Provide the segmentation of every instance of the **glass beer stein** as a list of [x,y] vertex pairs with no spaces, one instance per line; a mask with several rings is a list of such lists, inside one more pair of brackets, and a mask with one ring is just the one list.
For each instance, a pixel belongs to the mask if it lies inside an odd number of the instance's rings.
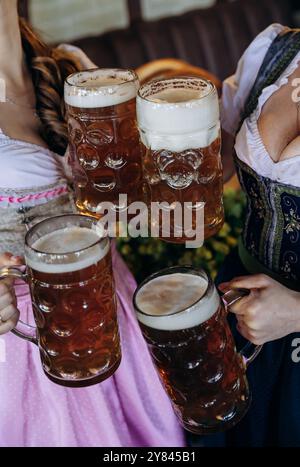
[[85,213],[100,218],[102,214],[101,209],[103,202],[110,202],[116,212],[128,209],[125,200],[119,199],[119,195],[127,195],[127,204],[141,200],[142,194],[142,182],[141,151],[136,120],[136,97],[139,86],[138,76],[132,71],[119,69],[93,69],[72,74],[65,81],[64,95],[67,111],[67,117],[69,133],[70,163],[73,174],[77,207],[81,213]]
[[22,279],[29,283],[36,328],[19,321],[13,333],[38,345],[43,369],[50,380],[63,386],[82,387],[98,383],[104,380],[114,373],[121,361],[121,354],[116,309],[116,304],[109,238],[100,238],[93,228],[94,220],[90,217],[77,214],[49,218],[33,226],[28,232],[25,239],[25,259],[27,267],[25,273],[14,267],[5,267],[0,270],[0,279],[11,277]]
[[203,270],[196,270],[190,267],[171,267],[152,275],[139,286],[134,295],[133,301],[139,323],[162,382],[172,402],[174,410],[184,428],[196,434],[211,434],[231,428],[244,416],[248,409],[251,398],[245,372],[248,364],[255,358],[261,347],[249,344],[238,354],[234,342],[226,317],[228,306],[245,294],[245,291],[228,291],[221,300],[213,282]]
[[[221,139],[220,134],[219,108],[217,91],[213,84],[205,79],[194,77],[178,77],[174,78],[154,80],[140,87],[137,99],[137,117],[143,151],[142,157],[144,174],[150,194],[151,202],[166,203],[162,209],[169,212],[171,222],[170,234],[164,236],[164,228],[160,224],[160,237],[167,241],[182,243],[190,239],[184,232],[180,235],[177,228],[175,215],[172,210],[176,204],[183,207],[185,203],[191,203],[192,217],[190,229],[195,231],[196,225],[196,211],[204,202],[204,237],[207,238],[217,233],[223,225],[224,217],[222,196],[223,190],[222,170],[220,154]],[[180,225],[184,225],[183,218]]]

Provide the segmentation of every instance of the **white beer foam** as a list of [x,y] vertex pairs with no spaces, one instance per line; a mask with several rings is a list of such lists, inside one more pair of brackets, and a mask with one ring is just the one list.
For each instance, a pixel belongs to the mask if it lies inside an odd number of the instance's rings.
[[93,70],[89,70],[76,73],[68,77],[64,87],[64,98],[66,103],[71,106],[81,108],[101,108],[120,104],[128,101],[136,97],[139,87],[139,82],[134,72],[127,70],[103,69],[97,69]]
[[[108,239],[103,242],[95,244],[100,238],[98,234],[93,230],[83,227],[72,226],[57,230],[45,235],[34,242],[32,247],[36,252],[31,249],[26,249],[26,262],[29,267],[37,271],[45,273],[60,274],[77,271],[88,267],[98,262],[105,257],[109,250],[109,243]],[[38,254],[38,252],[47,253],[47,256]],[[65,259],[62,255],[66,255]],[[86,249],[86,251],[80,251]]]
[[194,81],[194,87],[186,88],[183,79],[164,80],[165,88],[155,93],[151,94],[152,83],[147,84],[142,87],[137,98],[137,118],[142,142],[148,148],[155,150],[167,150],[179,152],[189,149],[203,148],[208,146],[218,137],[220,129],[219,103],[216,89],[211,83],[196,77]]
[[220,300],[218,293],[215,287],[208,294],[204,296],[208,286],[208,281],[203,277],[191,274],[173,273],[156,278],[145,284],[138,292],[135,299],[137,307],[144,313],[137,312],[137,317],[140,322],[146,326],[160,330],[172,331],[185,329],[197,326],[208,320],[215,313],[219,306]]

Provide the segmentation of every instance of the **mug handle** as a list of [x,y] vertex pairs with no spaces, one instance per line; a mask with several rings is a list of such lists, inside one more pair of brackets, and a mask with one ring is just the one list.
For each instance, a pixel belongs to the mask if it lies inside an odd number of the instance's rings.
[[[37,345],[38,345],[36,334],[36,327],[30,325],[19,320],[15,328],[11,332],[19,337]],[[26,272],[21,272],[18,268],[14,267],[2,267],[0,270],[0,281],[7,278],[21,279],[27,283],[28,281],[28,277]]]
[[[248,289],[238,288],[240,289],[232,289],[224,293],[221,298],[225,307],[226,311],[232,305],[242,298],[246,296],[250,293]],[[243,348],[240,352],[246,369],[250,365],[260,352],[263,346],[261,345],[256,345],[250,342],[248,342]]]

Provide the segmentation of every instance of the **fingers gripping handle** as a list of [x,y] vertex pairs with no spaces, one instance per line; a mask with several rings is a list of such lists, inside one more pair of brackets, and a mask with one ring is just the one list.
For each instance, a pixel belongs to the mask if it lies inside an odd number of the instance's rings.
[[[262,349],[262,345],[256,345],[250,342],[248,342],[243,348],[240,352],[240,356],[241,355],[246,368],[252,363]],[[249,295],[250,291],[247,289],[238,288],[240,289],[232,289],[223,294],[222,299],[226,310],[232,305],[238,301],[245,296]]]
[[[36,328],[20,320],[19,320],[15,328],[11,332],[19,337],[20,337],[37,345]],[[27,282],[27,274],[22,272],[16,267],[2,267],[0,270],[0,281],[7,278],[20,279]]]

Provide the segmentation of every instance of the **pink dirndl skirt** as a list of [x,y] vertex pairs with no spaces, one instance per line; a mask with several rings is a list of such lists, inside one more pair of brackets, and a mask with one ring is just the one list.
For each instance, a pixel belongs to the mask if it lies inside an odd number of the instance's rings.
[[[86,388],[65,388],[52,383],[45,375],[41,365],[38,348],[10,333],[0,337],[0,345],[6,357],[0,361],[0,446],[42,447],[46,446],[87,447],[130,447],[185,446],[184,434],[177,421],[168,398],[160,382],[137,323],[132,307],[132,297],[136,284],[126,265],[113,247],[113,264],[119,305],[118,315],[122,347],[122,360],[120,366],[114,375],[100,384]],[[22,320],[32,323],[33,319],[29,292],[27,285],[18,283],[16,287]]]

